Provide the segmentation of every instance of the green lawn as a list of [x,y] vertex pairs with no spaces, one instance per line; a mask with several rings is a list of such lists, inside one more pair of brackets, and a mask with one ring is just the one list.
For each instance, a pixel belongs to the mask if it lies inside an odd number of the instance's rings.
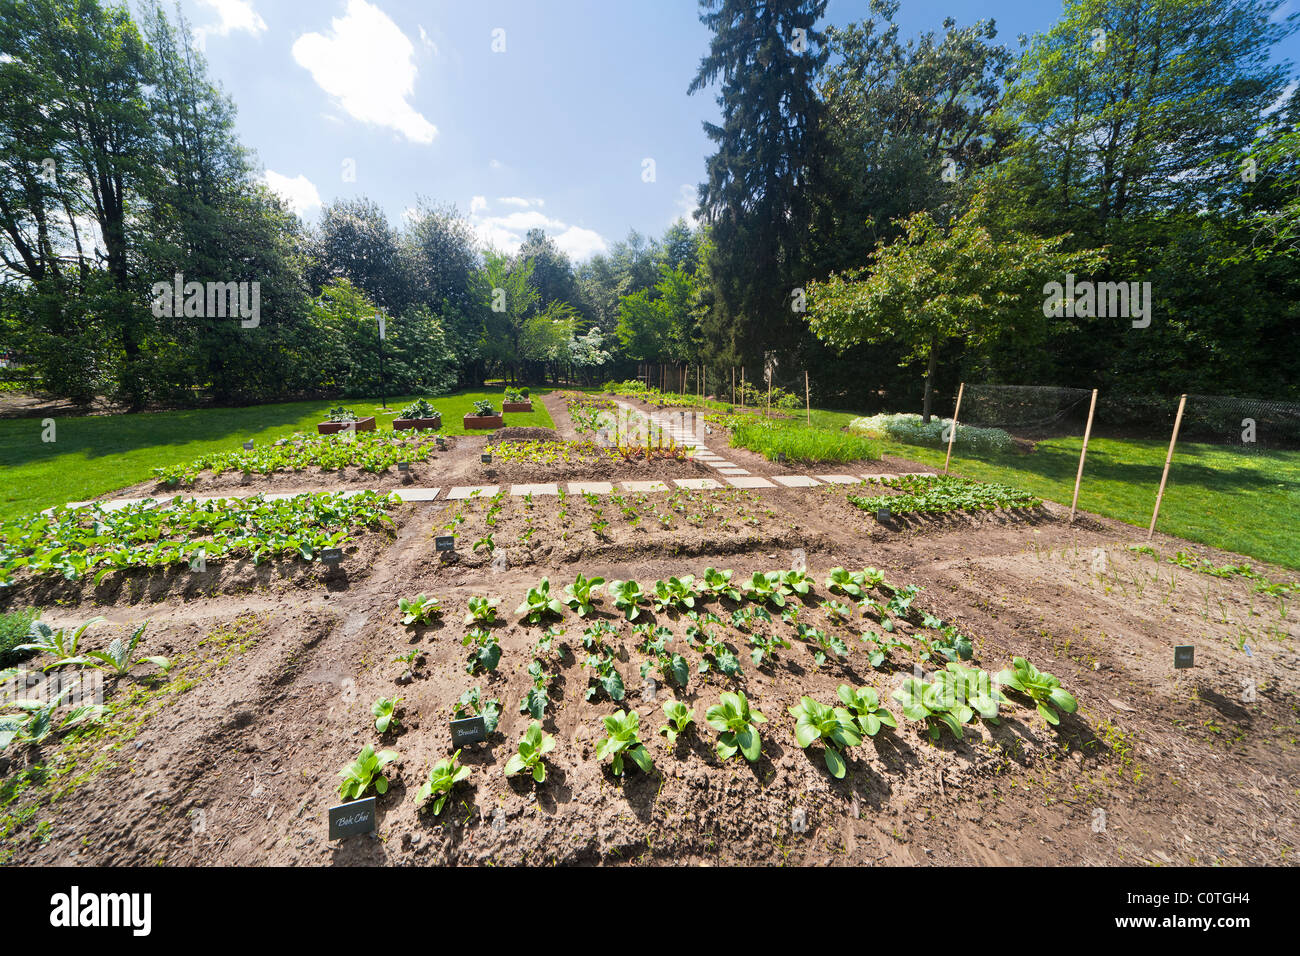
[[[151,478],[153,468],[183,462],[208,452],[237,449],[247,439],[265,443],[301,430],[312,434],[328,408],[341,403],[363,417],[375,415],[378,430],[389,430],[396,411],[419,395],[388,399],[388,413],[374,400],[315,401],[240,407],[56,419],[56,442],[43,443],[40,418],[0,420],[0,518],[29,513],[67,502],[87,499]],[[443,417],[444,435],[463,435],[462,415],[473,410],[474,400],[489,400],[500,410],[502,397],[501,389],[462,392],[431,400]],[[552,419],[540,401],[535,401],[532,414],[507,414],[506,425],[553,427]],[[535,400],[547,390],[531,389]]]

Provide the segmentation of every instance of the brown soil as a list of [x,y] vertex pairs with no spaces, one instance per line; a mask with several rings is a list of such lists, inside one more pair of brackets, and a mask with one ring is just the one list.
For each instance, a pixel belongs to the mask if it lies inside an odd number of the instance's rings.
[[[1279,864],[1295,860],[1298,696],[1295,611],[1242,580],[1197,574],[1128,549],[1144,540],[1138,529],[1090,515],[1070,526],[1061,507],[920,519],[888,527],[845,503],[846,488],[622,496],[642,518],[635,526],[613,500],[503,498],[494,528],[487,524],[491,500],[402,506],[396,533],[364,536],[333,576],[298,563],[208,565],[213,581],[110,575],[103,584],[22,584],[0,597],[0,611],[39,600],[58,624],[108,617],[88,638],[96,647],[148,620],[142,653],[175,657],[171,676],[151,682],[144,666],[108,691],[114,712],[94,737],[47,746],[42,760],[67,772],[0,807],[0,858],[24,865],[553,863],[1050,864]],[[1020,654],[1061,679],[1080,704],[1054,731],[1020,698],[1003,708],[999,724],[968,723],[963,741],[931,740],[889,700],[900,725],[849,751],[849,776],[838,782],[826,773],[818,744],[801,752],[787,711],[804,693],[831,704],[839,683],[876,686],[886,699],[917,661],[901,650],[884,671],[871,668],[858,635],[878,627],[859,612],[841,633],[850,655],[817,667],[810,647],[778,619],[773,629],[793,642],[771,665],[754,667],[746,634],[729,626],[730,604],[708,603],[728,624],[714,629],[741,657],[741,678],[695,672],[701,656],[683,641],[688,620],[666,614],[645,617],[669,627],[693,670],[683,700],[693,705],[697,724],[671,750],[656,733],[670,688],[644,700],[637,639],[605,597],[599,615],[621,629],[614,641],[628,700],[586,699],[582,621],[567,611],[546,668],[553,676],[544,728],[557,738],[544,786],[502,772],[529,719],[518,711],[541,626],[527,626],[514,611],[544,576],[558,595],[577,571],[642,583],[716,566],[734,568],[737,583],[754,571],[787,567],[802,548],[817,589],[798,619],[826,630],[837,629],[820,608],[828,568],[878,566],[892,583],[921,586],[915,607],[954,623],[975,642],[975,664],[995,673]],[[451,754],[447,721],[461,692],[476,685],[503,705],[499,733],[460,755],[473,774],[455,789],[440,819],[417,811],[413,798],[433,762]],[[379,836],[326,842],[327,808],[337,803],[337,774],[367,742],[399,752],[389,793],[379,798]],[[703,712],[735,686],[767,717],[761,761],[718,760]],[[656,771],[616,778],[594,757],[603,715],[635,707]],[[470,596],[500,597],[502,659],[495,674],[468,676],[462,619]],[[398,597],[438,595],[446,612],[431,628],[404,628],[395,609]],[[372,701],[400,695],[400,732],[381,738],[373,729]],[[0,797],[9,800],[36,755],[26,751],[0,779]],[[509,561],[501,571],[471,544],[490,530]],[[462,440],[438,471],[464,458],[467,477],[478,463],[473,440]],[[455,556],[439,556],[432,539],[453,523],[459,536]],[[1194,644],[1196,667],[1173,670],[1173,646]],[[1156,550],[1169,555],[1188,543],[1157,535]],[[1218,565],[1242,559],[1197,547]],[[1250,561],[1276,581],[1291,576]],[[418,650],[412,669],[395,657]],[[593,530],[594,507],[610,527]]]

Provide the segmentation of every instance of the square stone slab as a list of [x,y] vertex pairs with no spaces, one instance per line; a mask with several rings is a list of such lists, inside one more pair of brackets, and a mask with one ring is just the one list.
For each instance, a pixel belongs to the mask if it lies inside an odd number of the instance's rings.
[[396,493],[401,500],[406,501],[432,501],[436,499],[441,488],[411,488],[409,489],[399,489]]
[[721,468],[719,473],[725,476],[735,476],[748,475],[751,473],[748,470],[736,467],[730,468]]
[[554,483],[542,483],[538,484],[514,484],[511,489],[511,494],[515,496],[523,496],[528,494],[539,495],[558,495],[559,492],[558,485]]
[[717,481],[710,478],[690,478],[686,479],[675,479],[674,483],[680,487],[693,490],[705,490],[722,488],[722,485]]
[[478,493],[477,497],[488,498],[496,494],[500,489],[500,485],[490,486],[457,486],[450,489],[446,496],[448,500],[468,499]]
[[670,490],[668,485],[662,481],[654,480],[656,481],[624,481],[621,483],[624,490],[635,493],[664,492]]
[[815,487],[820,484],[817,480],[809,476],[804,476],[796,475],[794,476],[774,476],[775,481],[787,487],[795,488],[804,487]]
[[580,481],[576,482],[569,482],[568,487],[569,494],[583,494],[587,493],[605,495],[612,493],[613,489],[613,484],[609,482],[595,481]]
[[749,477],[730,477],[726,480],[733,486],[739,488],[772,488],[776,486],[765,478],[757,476],[751,476]]
[[850,475],[818,475],[817,478],[824,482],[834,484],[859,484],[861,480]]
[[710,463],[715,467],[720,468],[734,468],[738,467],[735,463],[728,461],[719,459]]

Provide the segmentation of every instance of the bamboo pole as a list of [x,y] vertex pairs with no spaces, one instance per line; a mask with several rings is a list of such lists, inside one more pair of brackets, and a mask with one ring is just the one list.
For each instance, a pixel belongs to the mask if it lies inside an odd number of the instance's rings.
[[1152,538],[1156,524],[1172,460],[1184,410],[1187,395],[1183,394],[1180,399],[1167,456],[1147,537],[1148,542]]
[[769,370],[768,379],[767,406],[766,408],[765,417],[771,418],[770,410],[771,406],[772,378]]
[[810,397],[810,393],[809,376],[807,370],[805,370],[805,384],[806,400],[807,424],[811,426]]
[[964,382],[959,384],[959,392],[951,424],[951,429],[944,469],[944,474],[948,474],[952,451],[958,425],[957,425],[960,408],[964,391]]
[[1085,429],[1073,495],[1069,522],[1074,522],[1082,476],[1098,394],[1098,389],[1093,389],[1088,417]]
[[732,365],[731,372],[731,403],[734,407],[736,403],[735,373],[735,367]]
[[739,405],[742,410],[744,407],[744,399],[745,377],[745,369],[742,364],[741,371],[741,382],[740,401]]

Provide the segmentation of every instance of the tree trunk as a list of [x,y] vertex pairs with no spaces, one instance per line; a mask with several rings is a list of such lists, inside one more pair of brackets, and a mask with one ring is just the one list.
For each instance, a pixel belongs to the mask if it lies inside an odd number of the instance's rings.
[[933,395],[933,386],[937,365],[937,344],[932,339],[925,383],[923,403],[923,420],[926,424],[930,423]]

